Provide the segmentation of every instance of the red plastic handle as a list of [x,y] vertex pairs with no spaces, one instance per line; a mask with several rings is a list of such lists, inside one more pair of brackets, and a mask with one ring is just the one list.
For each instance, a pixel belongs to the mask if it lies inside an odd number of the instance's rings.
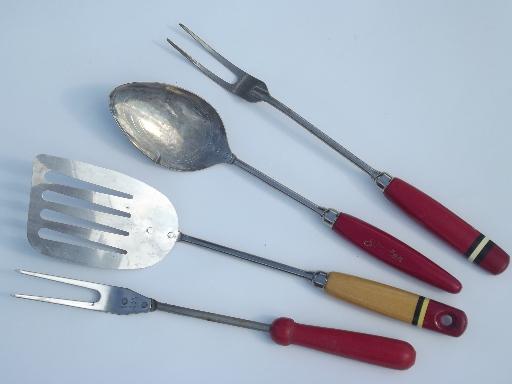
[[344,237],[371,255],[399,270],[417,278],[427,283],[451,293],[457,293],[462,289],[462,284],[454,277],[445,270],[420,253],[401,241],[389,234],[357,218],[347,214],[340,213],[332,228],[336,232]]
[[400,340],[367,334],[300,324],[288,318],[278,318],[271,325],[270,332],[272,339],[278,344],[286,346],[292,344],[298,345],[345,357],[389,368],[404,370],[409,368],[414,364],[416,353],[412,345]]
[[473,263],[494,274],[499,274],[507,268],[510,259],[509,255],[485,236],[462,219],[438,202],[408,183],[398,178],[394,178],[383,192],[386,196],[408,214],[413,217],[464,255]]

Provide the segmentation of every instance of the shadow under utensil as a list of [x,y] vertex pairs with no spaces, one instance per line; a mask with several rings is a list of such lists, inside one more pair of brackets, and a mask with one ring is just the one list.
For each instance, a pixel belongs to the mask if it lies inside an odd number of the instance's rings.
[[159,40],[153,39],[153,44],[157,46],[167,53],[175,53],[182,57],[167,41],[166,39],[169,38],[172,40],[177,36],[182,38],[186,38],[186,32],[184,36],[184,31],[176,24],[174,25],[167,25],[167,27],[171,32],[167,35],[162,35],[162,39]]
[[15,276],[15,272],[13,269],[9,268],[1,268],[0,271],[0,302],[3,300],[9,300],[9,297],[12,293],[12,286],[11,284],[12,280]]
[[139,160],[146,162],[147,160],[143,154],[136,150],[129,140],[117,125],[110,111],[109,104],[109,95],[119,84],[96,84],[94,85],[85,85],[66,89],[62,95],[62,101],[66,109],[70,111],[79,124],[75,127],[81,128],[85,128],[90,134],[98,137],[108,143],[109,147],[130,155]]
[[5,258],[11,257],[11,253],[22,254],[30,256],[31,248],[26,237],[26,229],[27,215],[30,196],[32,167],[32,159],[21,160],[4,156],[0,156],[0,213],[0,241]]
[[168,54],[170,53],[174,53],[174,49],[165,39],[163,40],[154,40],[152,41],[154,45],[158,47]]

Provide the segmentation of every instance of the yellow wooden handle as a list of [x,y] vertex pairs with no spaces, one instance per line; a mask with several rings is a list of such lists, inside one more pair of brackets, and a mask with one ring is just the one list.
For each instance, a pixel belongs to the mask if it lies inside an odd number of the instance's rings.
[[324,286],[327,293],[335,297],[393,318],[422,327],[429,301],[430,300],[413,293],[387,285],[370,280],[342,273],[332,272],[328,275],[327,284]]

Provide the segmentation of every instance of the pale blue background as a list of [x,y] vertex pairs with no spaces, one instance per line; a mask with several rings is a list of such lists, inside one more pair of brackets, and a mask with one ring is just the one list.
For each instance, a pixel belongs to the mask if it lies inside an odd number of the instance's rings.
[[[163,42],[168,35],[215,70],[220,68],[176,27],[182,21],[242,67],[266,81],[272,93],[371,163],[426,189],[511,252],[510,224],[512,92],[511,67],[512,5],[511,1],[255,1],[249,2],[199,1],[3,1],[0,6],[0,94],[2,139],[0,143],[0,245],[0,383],[141,383],[221,382],[228,383],[331,383],[335,382],[424,383],[441,382],[510,383],[511,307],[510,270],[495,278],[474,267],[441,242],[425,232],[380,195],[369,179],[293,123],[266,105],[251,105],[230,95],[195,70]],[[70,157],[125,172],[163,191],[175,203],[184,232],[309,269],[349,272],[412,290],[464,309],[471,319],[466,334],[458,340],[415,328],[333,300],[301,280],[180,243],[160,265],[141,271],[104,271],[63,263],[38,254],[26,243],[25,227],[32,159],[38,152]],[[223,117],[233,150],[244,159],[317,202],[345,210],[394,233],[458,276],[465,286],[459,296],[441,292],[387,268],[334,235],[313,214],[235,169],[221,165],[198,173],[174,173],[155,166],[136,151],[116,127],[108,112],[107,95],[114,86],[131,81],[160,81],[185,87],[209,100]],[[21,268],[127,286],[164,301],[265,321],[286,314],[302,322],[369,332],[405,339],[417,347],[417,364],[408,372],[396,372],[298,348],[276,346],[262,334],[160,313],[142,316],[119,317],[37,303],[17,301],[8,295],[13,292],[87,296],[84,292],[15,274],[14,268]]]

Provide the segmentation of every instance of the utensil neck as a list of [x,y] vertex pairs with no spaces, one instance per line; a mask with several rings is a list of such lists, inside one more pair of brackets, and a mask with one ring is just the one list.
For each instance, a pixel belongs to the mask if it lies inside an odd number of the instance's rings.
[[232,163],[245,171],[250,174],[256,177],[270,186],[281,192],[301,204],[310,209],[321,216],[323,216],[325,209],[280,183],[253,167],[233,155]]
[[313,281],[315,276],[315,273],[307,271],[281,263],[244,252],[204,240],[187,235],[181,232],[178,240],[206,248],[238,258],[244,260],[248,261],[281,271]]
[[170,313],[201,319],[203,320],[216,322],[249,329],[266,332],[270,332],[270,324],[263,323],[229,316],[209,312],[163,303],[158,302],[154,299],[153,304],[154,310],[159,310]]
[[267,93],[268,94],[262,94],[262,100],[268,103],[292,119],[330,147],[347,159],[367,174],[375,181],[383,172],[377,170],[372,167],[333,139],[287,106]]

